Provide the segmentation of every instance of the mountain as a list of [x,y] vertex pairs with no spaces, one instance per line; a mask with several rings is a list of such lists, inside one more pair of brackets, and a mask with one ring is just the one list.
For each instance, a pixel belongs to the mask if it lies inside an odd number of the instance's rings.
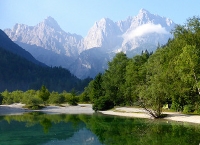
[[84,87],[89,83],[90,79],[81,80],[76,77],[73,75],[67,70],[63,68],[59,67],[49,67],[41,63],[34,58],[31,54],[20,47],[8,38],[8,37],[1,29],[0,31],[0,92],[6,90],[6,89],[10,91],[17,90],[21,90],[25,91],[29,89],[33,89],[38,90],[43,85],[44,85],[51,91],[55,91],[62,92],[63,90],[70,91],[74,88],[78,91],[83,91]]
[[[62,64],[59,65],[63,66],[64,63],[65,67],[69,65],[69,63],[73,62],[73,58],[78,56],[83,47],[82,44],[82,36],[74,34],[67,33],[63,31],[57,23],[52,17],[47,17],[44,21],[40,23],[35,26],[29,26],[22,24],[16,24],[13,28],[12,30],[8,29],[4,30],[7,35],[15,42],[22,47],[31,53],[36,59],[41,61],[50,66],[56,66],[59,64],[53,60],[58,60],[63,63]],[[50,53],[52,55],[51,59],[46,59],[45,57],[49,58],[48,57]],[[61,61],[60,56],[65,56],[63,60]],[[44,54],[42,58],[41,54]],[[34,50],[36,49],[37,51]]]
[[12,30],[10,29],[6,29],[5,31],[8,36],[14,41],[25,43],[27,44],[39,46],[44,48],[45,49],[50,50],[58,54],[64,54],[67,56],[74,56],[78,55],[78,52],[81,51],[82,45],[82,36],[74,34],[67,33],[62,30],[55,20],[51,17],[47,17],[44,21],[40,23],[35,26],[29,26],[22,24],[16,24]]
[[[140,48],[139,50],[147,48],[147,50],[155,50],[156,46],[157,48],[158,43],[163,44],[165,44],[168,40],[172,36],[170,32],[175,27],[175,23],[171,20],[169,18],[161,17],[157,15],[152,14],[146,10],[145,9],[141,9],[138,15],[132,18],[130,25],[130,26],[122,36],[123,38],[122,47],[121,45],[121,50],[125,52],[130,51],[135,49]],[[150,47],[149,49],[147,46],[148,44]]]
[[94,26],[90,29],[87,35],[84,39],[84,46],[86,50],[89,49],[97,47],[108,48],[104,51],[111,51],[115,49],[115,47],[120,47],[122,40],[121,36],[120,38],[119,36],[122,34],[118,26],[111,20],[107,18],[104,18],[99,21],[100,22],[95,22]]
[[[141,9],[136,17],[129,17],[125,20],[123,21],[113,22],[112,20],[103,18],[99,22],[95,22],[94,26],[89,30],[88,34],[84,40],[84,45],[86,49],[90,49],[94,47],[110,48],[109,49],[104,51],[113,51],[118,52],[122,51],[124,52],[135,51],[136,48],[137,50],[136,54],[137,53],[141,53],[141,51],[146,49],[151,51],[156,49],[158,43],[163,44],[165,44],[172,35],[171,36],[170,31],[174,28],[175,24],[173,21],[167,18],[152,14],[146,10],[145,9]],[[147,47],[149,44],[150,48]]]
[[62,30],[56,21],[51,17],[46,18],[43,22],[40,23],[35,26],[29,26],[22,24],[17,24],[11,29],[5,29],[4,32],[16,43],[28,51],[38,60],[50,66],[61,66],[66,68],[70,70],[73,74],[82,79],[88,77],[88,76],[93,77],[99,72],[103,72],[107,65],[107,61],[112,59],[114,54],[122,51],[126,53],[128,57],[133,57],[134,55],[139,54],[144,50],[153,51],[157,48],[158,44],[162,45],[166,43],[172,36],[170,32],[176,25],[173,21],[168,18],[162,17],[158,15],[152,14],[148,11],[142,8],[137,15],[132,17],[131,16],[124,20],[119,21],[115,22],[108,18],[103,18],[94,24],[88,32],[85,38],[79,35],[75,34],[71,34],[66,32]]
[[0,29],[0,46],[1,48],[5,48],[6,50],[18,55],[28,60],[33,63],[44,66],[46,65],[38,61],[27,51],[23,49],[19,46],[17,44],[13,43],[11,39]]
[[99,73],[103,73],[106,68],[107,70],[107,62],[111,60],[112,56],[109,55],[111,54],[106,53],[99,48],[91,48],[93,49],[89,49],[82,52],[70,67],[69,69],[73,75],[74,74],[75,74],[81,78],[87,78],[89,76],[93,78]]

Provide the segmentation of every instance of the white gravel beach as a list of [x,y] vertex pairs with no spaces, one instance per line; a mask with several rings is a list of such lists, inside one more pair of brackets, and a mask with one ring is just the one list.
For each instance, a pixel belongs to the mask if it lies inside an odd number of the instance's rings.
[[14,103],[16,104],[8,105],[0,105],[0,116],[5,115],[18,115],[22,114],[26,112],[38,111],[43,112],[49,114],[93,114],[94,112],[94,111],[91,104],[79,104],[76,106],[71,106],[67,105],[63,107],[57,106],[47,106],[44,108],[40,110],[30,110],[23,108],[24,104],[18,103]]
[[42,112],[50,114],[93,114],[94,112],[94,110],[92,108],[92,104],[79,104],[76,106],[68,106],[68,105],[63,107],[55,106],[48,106],[40,110]]
[[[125,116],[127,117],[144,118],[151,118],[146,112],[143,108],[134,108],[122,107],[118,107],[113,110],[105,111],[101,111],[101,113],[109,115]],[[200,115],[189,115],[183,114],[176,112],[163,112],[163,114],[167,114],[167,117],[163,118],[163,119],[176,121],[183,122],[195,123],[200,124]]]
[[[76,106],[69,106],[67,105],[63,107],[57,106],[48,106],[40,110],[34,110],[35,111],[39,111],[50,114],[93,114],[94,112],[94,110],[92,110],[92,105],[90,104],[80,104]],[[103,114],[110,115],[123,116],[127,117],[144,118],[151,118],[146,112],[145,110],[141,108],[123,107],[118,107],[116,108],[111,110],[105,111],[99,111]],[[163,119],[170,120],[184,122],[196,123],[200,124],[200,115],[187,115],[175,112],[163,112],[163,114],[168,114],[166,115],[168,116]],[[17,115],[22,114],[26,112],[29,112],[34,111],[23,108],[24,104],[16,103],[15,104],[9,105],[0,105],[0,116],[5,115]]]

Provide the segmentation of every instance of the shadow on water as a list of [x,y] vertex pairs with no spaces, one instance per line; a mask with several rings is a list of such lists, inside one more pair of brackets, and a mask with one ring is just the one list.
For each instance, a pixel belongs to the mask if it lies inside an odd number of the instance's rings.
[[146,119],[130,118],[111,116],[107,116],[100,114],[87,115],[81,114],[76,115],[68,114],[45,114],[38,112],[33,112],[20,115],[0,116],[0,144],[3,145],[11,144],[20,145],[42,145],[57,144],[55,145],[64,144],[81,144],[98,145],[102,144],[109,145],[174,145],[198,145],[200,142],[200,125],[187,123],[183,123],[163,120],[152,120]]

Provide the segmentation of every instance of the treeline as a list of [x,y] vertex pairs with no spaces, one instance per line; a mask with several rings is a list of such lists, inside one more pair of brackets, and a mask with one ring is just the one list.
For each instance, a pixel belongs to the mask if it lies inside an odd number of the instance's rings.
[[[163,46],[159,46],[155,53],[151,54],[147,51],[144,52],[140,55],[134,56],[133,58],[129,58],[123,53],[118,53],[111,62],[108,63],[108,68],[104,74],[98,74],[85,90],[82,95],[84,96],[88,96],[93,103],[93,109],[98,110],[102,110],[109,109],[115,106],[134,105],[139,105],[150,111],[154,117],[158,117],[161,115],[163,106],[167,105],[176,111],[182,111],[186,113],[194,112],[196,113],[200,113],[200,51],[200,17],[194,17],[188,19],[184,25],[177,25],[175,29],[172,31],[173,39],[170,39],[167,44]],[[149,108],[153,109],[153,112],[147,109]]]
[[73,105],[77,105],[78,102],[87,102],[90,100],[87,100],[78,95],[78,92],[74,89],[73,89],[69,92],[64,91],[60,93],[54,91],[50,92],[44,85],[38,90],[33,90],[33,89],[25,91],[18,90],[10,92],[7,90],[4,91],[0,93],[0,104],[7,104],[7,105],[15,103],[21,103],[25,104],[27,108],[34,109],[41,109],[39,108],[45,106],[48,104],[58,105],[65,104]]
[[24,91],[32,89],[36,89],[34,90],[40,89],[41,86],[44,85],[51,91],[58,91],[56,92],[69,91],[73,89],[71,88],[74,88],[79,91],[83,91],[85,86],[89,85],[88,84],[91,80],[90,78],[83,80],[78,79],[78,78],[71,74],[68,70],[61,67],[50,67],[38,65],[31,62],[24,58],[6,50],[4,48],[0,48],[0,91],[9,90],[9,91],[20,90]]

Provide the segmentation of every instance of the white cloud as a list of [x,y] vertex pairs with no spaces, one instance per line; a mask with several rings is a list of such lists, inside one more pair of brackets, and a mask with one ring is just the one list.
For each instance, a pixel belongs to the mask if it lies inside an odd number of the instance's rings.
[[140,37],[141,36],[152,33],[165,34],[169,34],[169,32],[167,32],[165,28],[164,28],[159,24],[155,25],[157,24],[153,24],[149,23],[148,24],[144,24],[140,26],[139,26],[135,29],[131,31],[124,35],[122,36],[127,40],[128,38],[128,40],[132,39],[136,37]]

